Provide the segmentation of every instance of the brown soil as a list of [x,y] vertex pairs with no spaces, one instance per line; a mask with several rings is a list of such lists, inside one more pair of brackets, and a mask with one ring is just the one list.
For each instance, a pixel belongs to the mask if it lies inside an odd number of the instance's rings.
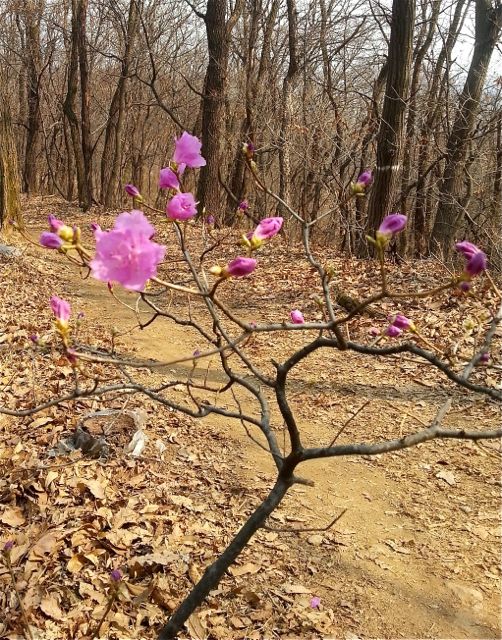
[[[227,577],[193,620],[186,637],[243,638],[500,638],[500,492],[499,449],[495,443],[479,446],[468,442],[442,441],[385,456],[334,459],[306,464],[299,472],[315,486],[296,485],[270,520],[272,530],[260,532],[242,555],[233,575]],[[65,637],[61,629],[78,619],[67,608],[72,599],[65,593],[119,563],[125,568],[144,552],[185,551],[186,571],[163,567],[158,595],[140,627],[135,627],[130,601],[123,606],[129,622],[117,617],[103,627],[110,638],[155,637],[148,625],[160,622],[254,507],[275,478],[269,454],[248,437],[239,423],[213,416],[200,423],[173,415],[152,402],[133,397],[130,406],[144,407],[148,415],[146,431],[150,439],[144,458],[133,462],[120,451],[107,465],[79,458],[63,478],[71,486],[73,474],[84,477],[106,477],[106,498],[77,504],[73,498],[49,495],[46,511],[65,509],[81,522],[94,517],[111,518],[115,510],[163,504],[159,512],[171,519],[169,531],[153,520],[143,525],[146,550],[135,540],[126,552],[106,545],[80,572],[56,571],[75,554],[84,554],[91,548],[76,540],[53,558],[51,585],[33,575],[46,592],[58,592],[63,620],[49,614],[31,592],[34,625],[42,638]],[[306,445],[328,443],[348,417],[369,400],[368,406],[346,428],[339,442],[375,440],[412,432],[431,419],[446,396],[453,395],[453,408],[447,419],[448,425],[491,428],[501,423],[500,408],[493,403],[456,390],[435,373],[411,360],[368,360],[352,354],[324,352],[311,355],[302,371],[294,373],[289,386]],[[52,274],[59,273],[58,294],[67,296],[76,311],[85,312],[81,338],[107,344],[112,326],[119,334],[117,351],[168,362],[201,347],[196,334],[162,319],[139,332],[133,314],[109,296],[106,286],[91,279],[84,280],[56,254],[29,247],[16,268],[28,270],[35,264],[42,281],[33,286],[50,290]],[[257,339],[252,346],[254,360],[268,368],[270,359],[290,354],[300,337]],[[43,534],[39,514],[29,521],[20,495],[3,497],[6,506],[24,509],[24,525],[6,527],[2,538],[19,536],[20,548],[30,536]],[[23,443],[37,452],[37,465],[49,465],[42,451],[61,437],[62,427],[52,434],[50,423],[42,431],[22,436]],[[276,318],[294,306],[302,289],[289,291],[289,272],[285,271],[283,292],[267,304],[265,313]],[[154,374],[141,370],[137,376],[150,384],[185,377],[191,366],[169,365]],[[20,431],[19,421],[0,416],[5,445],[0,448],[0,463],[10,456]],[[87,410],[110,406],[104,397],[100,403],[72,405],[63,414],[67,427]],[[217,383],[224,381],[215,358],[195,373]],[[237,292],[231,300],[235,312],[258,315],[264,307],[246,305]],[[344,516],[328,531],[294,533],[294,528],[324,527],[346,508]],[[9,613],[3,637],[15,638],[16,613]],[[146,571],[128,578],[131,584],[146,586],[153,577]],[[89,592],[80,588],[81,611],[92,611]],[[157,437],[168,445],[162,460],[152,444]],[[244,411],[256,412],[249,396],[238,395]],[[42,229],[39,214],[32,212],[32,232]],[[133,305],[136,297],[117,289],[117,296]],[[258,278],[251,284],[240,285],[260,292],[264,285]],[[57,410],[45,413],[57,424],[64,420]],[[321,597],[319,611],[309,607],[313,595]],[[431,265],[412,272],[426,280]],[[53,514],[44,517],[51,526],[63,526]],[[274,256],[265,256],[263,261],[273,274]],[[227,394],[218,401],[233,407],[233,398]],[[442,311],[433,306],[425,311],[440,318]],[[43,396],[44,381],[36,379],[39,395]],[[366,331],[371,321],[365,319],[359,331]],[[18,325],[26,326],[30,309]],[[14,598],[4,604],[15,610]],[[41,325],[51,326],[46,313]],[[157,488],[167,485],[165,496]],[[5,464],[7,474],[16,471]]]

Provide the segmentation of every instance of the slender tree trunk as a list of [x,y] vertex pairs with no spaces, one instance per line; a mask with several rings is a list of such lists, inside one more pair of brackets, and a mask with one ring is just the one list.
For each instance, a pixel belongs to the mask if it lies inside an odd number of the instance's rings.
[[413,42],[413,34],[415,18],[415,0],[393,0],[391,31],[388,54],[388,70],[386,90],[377,140],[377,159],[374,182],[370,194],[366,230],[369,235],[373,235],[385,215],[389,214],[395,201],[402,151],[405,112],[409,81]]
[[121,74],[112,99],[106,128],[104,146],[101,161],[101,200],[103,205],[110,207],[114,206],[118,185],[119,174],[122,163],[122,154],[123,148],[122,139],[126,100],[126,87],[132,61],[135,41],[138,28],[139,16],[138,0],[130,0],[125,47],[121,65]]
[[443,69],[445,62],[449,62],[452,51],[464,22],[469,1],[463,0],[458,0],[455,9],[446,40],[438,57],[433,74],[431,87],[428,92],[426,101],[427,107],[426,116],[423,120],[418,139],[419,148],[418,153],[417,179],[413,227],[413,235],[416,255],[420,256],[427,252],[428,234],[430,228],[428,212],[428,185],[430,181],[430,172],[427,166],[429,161],[431,142],[433,134],[442,113],[441,109],[442,105],[441,95],[444,91],[448,78],[449,68]]
[[[71,145],[68,145],[68,152],[71,146],[72,165],[74,163],[76,169],[77,181],[77,188],[79,205],[86,211],[90,206],[90,201],[80,131],[80,124],[75,109],[78,84],[78,73],[79,55],[78,48],[79,30],[77,0],[72,0],[71,39],[70,62],[69,60],[67,79],[67,91],[65,100],[63,106],[63,111],[70,128]],[[73,175],[69,175],[67,189],[69,199],[72,199],[74,179]]]
[[291,197],[291,141],[294,110],[293,95],[299,74],[298,56],[297,49],[297,35],[298,31],[297,22],[297,12],[295,0],[287,0],[288,28],[288,41],[289,63],[288,69],[283,82],[281,103],[281,122],[279,156],[280,181],[279,190],[280,197],[288,204],[292,204]]
[[225,129],[224,117],[225,96],[227,81],[227,71],[231,33],[242,10],[243,4],[242,0],[237,0],[233,13],[227,21],[226,16],[227,4],[226,0],[207,0],[207,8],[204,16],[207,38],[208,54],[209,58],[204,85],[204,95],[202,103],[202,153],[206,160],[207,165],[201,168],[197,191],[197,199],[200,203],[199,210],[220,218],[222,210],[221,192],[219,182],[219,173],[221,162],[221,148],[222,136]]
[[20,189],[20,182],[18,170],[17,153],[14,134],[8,105],[3,97],[0,97],[0,229],[12,219],[18,226],[23,227],[19,195]]
[[441,183],[438,210],[429,245],[431,251],[439,249],[444,256],[449,256],[452,250],[452,242],[455,237],[462,214],[461,199],[463,176],[469,144],[491,56],[499,38],[502,25],[502,5],[498,1],[495,8],[490,0],[476,0],[475,41],[473,56],[463,90],[460,97],[455,120],[447,144],[447,156]]
[[23,7],[23,17],[25,26],[27,98],[28,107],[27,128],[23,174],[23,190],[29,194],[36,193],[39,185],[39,174],[37,162],[41,147],[41,116],[40,107],[39,74],[41,69],[40,50],[40,20],[34,4],[25,0]]
[[82,200],[82,206],[85,212],[92,205],[93,199],[92,151],[91,133],[90,110],[89,67],[87,53],[87,38],[86,34],[87,12],[88,0],[77,0],[78,41],[80,80],[81,108],[81,139],[84,167],[84,175]]

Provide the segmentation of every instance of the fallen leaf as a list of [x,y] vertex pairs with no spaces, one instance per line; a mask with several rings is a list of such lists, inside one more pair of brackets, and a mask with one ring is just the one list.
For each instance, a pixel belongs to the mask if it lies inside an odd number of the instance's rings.
[[236,577],[248,574],[256,573],[260,570],[260,566],[252,563],[246,563],[242,565],[233,566],[229,568],[229,573]]
[[186,624],[191,636],[197,640],[205,640],[206,636],[206,631],[199,617],[196,613],[192,613],[188,619]]
[[12,508],[7,508],[0,517],[0,521],[5,524],[14,527],[20,526],[25,524],[25,518],[22,510],[16,506]]
[[56,598],[53,594],[49,594],[49,595],[43,598],[40,603],[40,608],[45,615],[55,620],[60,620],[64,619],[65,615],[61,610],[58,602]]

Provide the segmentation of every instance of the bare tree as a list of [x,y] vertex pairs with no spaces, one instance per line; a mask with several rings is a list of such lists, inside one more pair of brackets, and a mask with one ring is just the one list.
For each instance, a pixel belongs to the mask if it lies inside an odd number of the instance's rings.
[[383,217],[389,213],[395,201],[400,170],[406,106],[413,46],[413,33],[416,4],[415,0],[393,0],[392,15],[387,65],[387,83],[377,141],[375,179],[369,201],[366,228],[369,233],[373,233],[380,223]]
[[451,251],[451,242],[457,232],[457,227],[462,215],[461,203],[463,174],[465,168],[470,140],[479,106],[480,99],[492,53],[499,39],[502,26],[502,3],[498,0],[494,3],[490,0],[476,0],[475,31],[475,44],[471,63],[464,87],[460,96],[454,123],[447,142],[446,159],[439,195],[439,205],[430,241],[430,249],[435,250],[438,246],[443,255],[448,255]]

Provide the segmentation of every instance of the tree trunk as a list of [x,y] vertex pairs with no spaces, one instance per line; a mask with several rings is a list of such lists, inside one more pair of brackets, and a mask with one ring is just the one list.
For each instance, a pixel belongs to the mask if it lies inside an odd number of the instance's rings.
[[295,0],[287,0],[288,28],[288,42],[289,64],[287,72],[283,82],[282,92],[280,141],[279,150],[279,159],[280,179],[279,194],[282,200],[289,204],[293,204],[291,200],[291,139],[294,108],[293,101],[293,93],[296,85],[299,72],[297,49],[297,13]]
[[[78,87],[78,33],[79,29],[78,20],[78,10],[76,0],[72,0],[71,37],[71,44],[70,59],[68,68],[67,87],[66,97],[63,106],[63,111],[69,125],[71,140],[71,145],[68,145],[68,151],[72,150],[72,158],[76,167],[78,200],[80,205],[83,210],[87,210],[91,204],[89,191],[87,183],[84,159],[80,131],[80,124],[75,111],[77,89]],[[68,179],[67,192],[70,199],[73,193],[73,176],[69,174]]]
[[398,184],[404,125],[404,120],[408,90],[413,42],[413,34],[415,18],[415,0],[393,0],[391,30],[388,54],[388,71],[386,89],[377,141],[377,159],[374,182],[370,193],[366,228],[367,234],[373,236],[383,217],[389,214],[394,203]]
[[126,100],[126,85],[130,71],[139,19],[138,0],[130,0],[125,47],[121,65],[121,74],[112,99],[106,128],[104,146],[101,161],[101,203],[107,207],[113,207],[115,203],[115,196],[118,186],[119,173],[122,163],[122,154],[123,148],[122,139]]
[[8,106],[4,99],[0,99],[0,229],[12,219],[19,227],[23,227],[22,222],[20,202],[19,198],[20,184],[17,159],[17,153],[14,134]]
[[462,93],[461,93],[454,123],[447,144],[447,156],[440,187],[439,206],[429,245],[431,251],[439,249],[443,256],[449,256],[452,250],[452,243],[455,237],[462,214],[461,199],[463,176],[468,148],[473,129],[481,95],[491,57],[498,40],[502,26],[502,6],[499,2],[494,8],[490,0],[476,0],[475,42],[472,60]]
[[40,133],[41,129],[40,95],[39,88],[39,74],[41,69],[40,50],[40,18],[34,4],[25,0],[23,7],[23,17],[25,29],[27,81],[27,99],[28,107],[27,128],[23,174],[23,190],[29,194],[37,193],[39,184],[39,175],[37,162],[41,147]]
[[84,167],[84,178],[83,185],[85,189],[82,206],[85,212],[92,205],[93,197],[92,153],[90,114],[89,68],[87,54],[87,45],[86,28],[88,0],[77,0],[78,41],[80,77],[81,109],[81,139]]
[[219,182],[219,172],[221,161],[221,139],[225,129],[224,116],[225,95],[227,80],[227,72],[231,32],[242,10],[243,1],[236,2],[234,10],[227,22],[226,13],[227,4],[226,0],[207,0],[207,8],[204,16],[207,38],[208,54],[209,58],[204,85],[204,95],[202,103],[202,153],[207,162],[206,166],[201,168],[197,191],[197,198],[200,212],[205,210],[207,214],[213,214],[219,219],[222,211],[221,192]]
[[419,147],[418,156],[417,179],[413,227],[414,249],[417,256],[423,255],[427,249],[429,225],[428,208],[428,188],[430,171],[428,167],[429,153],[434,130],[442,112],[442,104],[441,95],[445,89],[445,85],[448,79],[448,68],[443,72],[444,63],[450,60],[451,53],[464,23],[467,7],[466,0],[458,0],[455,9],[454,15],[448,30],[448,34],[435,66],[430,89],[427,94],[426,102],[427,106],[426,116],[423,120],[418,141]]

